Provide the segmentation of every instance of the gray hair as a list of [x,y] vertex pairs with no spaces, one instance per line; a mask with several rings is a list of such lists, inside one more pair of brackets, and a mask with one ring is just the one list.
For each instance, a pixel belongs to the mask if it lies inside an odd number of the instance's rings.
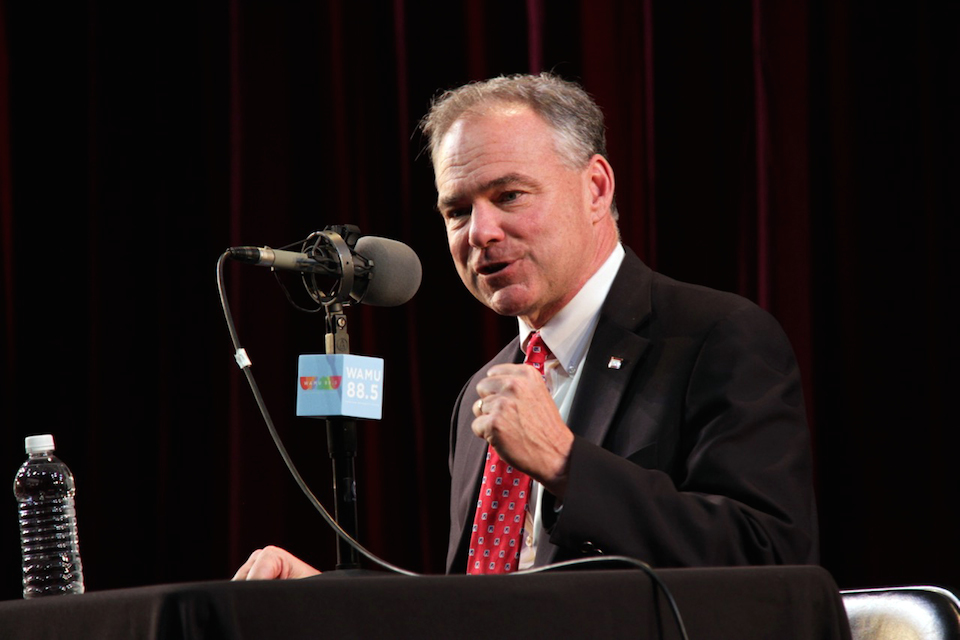
[[581,86],[549,73],[536,75],[518,74],[474,82],[444,92],[433,100],[430,109],[421,122],[421,128],[428,137],[431,157],[434,163],[441,139],[457,119],[469,113],[481,113],[490,106],[506,104],[528,106],[554,129],[556,151],[571,169],[583,168],[594,154],[606,155],[605,129],[602,111]]

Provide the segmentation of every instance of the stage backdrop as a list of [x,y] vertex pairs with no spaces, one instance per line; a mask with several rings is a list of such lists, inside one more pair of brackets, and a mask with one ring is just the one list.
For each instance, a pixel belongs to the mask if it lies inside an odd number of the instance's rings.
[[[824,564],[844,588],[922,582],[959,585],[956,517],[958,428],[947,403],[957,384],[956,261],[958,202],[958,4],[949,2],[884,3],[747,1],[686,3],[626,0],[210,2],[186,3],[79,1],[60,5],[0,0],[0,470],[12,482],[27,434],[51,432],[76,475],[82,556],[89,590],[228,577],[255,547],[279,543],[324,569],[333,566],[335,539],[287,474],[235,363],[217,296],[214,265],[226,247],[251,244],[280,247],[330,224],[355,223],[364,233],[399,239],[417,250],[425,269],[421,290],[411,303],[394,309],[356,308],[348,312],[353,352],[386,359],[384,419],[360,424],[359,485],[361,541],[391,562],[422,572],[442,572],[447,530],[449,409],[466,378],[515,333],[515,321],[494,316],[466,293],[451,266],[418,122],[437,90],[496,74],[548,70],[583,83],[606,112],[624,242],[665,275],[747,295],[782,322],[799,355],[815,446]],[[297,354],[323,352],[323,316],[294,310],[268,270],[230,264],[225,276],[239,334],[283,439],[308,483],[330,505],[330,470],[322,422],[294,417]],[[19,597],[19,549],[13,493],[0,511],[0,599]],[[462,359],[452,361],[446,342],[454,333],[468,337]]]

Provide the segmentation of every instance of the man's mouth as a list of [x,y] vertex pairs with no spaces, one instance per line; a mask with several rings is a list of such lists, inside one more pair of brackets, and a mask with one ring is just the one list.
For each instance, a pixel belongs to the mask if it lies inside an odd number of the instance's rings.
[[506,268],[511,263],[507,262],[491,262],[479,266],[476,270],[480,275],[485,276],[496,274]]

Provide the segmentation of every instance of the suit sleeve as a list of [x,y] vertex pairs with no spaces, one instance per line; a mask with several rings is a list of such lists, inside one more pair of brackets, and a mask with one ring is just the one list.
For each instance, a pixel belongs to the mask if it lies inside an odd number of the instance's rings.
[[[625,457],[577,436],[570,456],[568,488],[559,513],[548,525],[551,540],[568,557],[591,552],[632,556],[656,566],[710,566],[756,564],[805,564],[818,562],[816,508],[813,494],[810,446],[797,365],[790,344],[775,320],[757,307],[739,308],[714,324],[690,350],[680,405],[666,413],[669,424],[656,424],[657,437],[644,452]],[[631,423],[632,412],[620,411],[613,429],[650,428]],[[657,458],[657,448],[672,452],[667,460]]]

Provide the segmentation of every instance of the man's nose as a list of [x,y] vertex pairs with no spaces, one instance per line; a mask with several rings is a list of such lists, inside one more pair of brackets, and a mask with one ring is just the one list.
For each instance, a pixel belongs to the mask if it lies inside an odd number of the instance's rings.
[[469,240],[471,245],[478,248],[483,248],[493,242],[500,242],[504,237],[502,213],[499,209],[488,202],[474,203],[471,214]]

